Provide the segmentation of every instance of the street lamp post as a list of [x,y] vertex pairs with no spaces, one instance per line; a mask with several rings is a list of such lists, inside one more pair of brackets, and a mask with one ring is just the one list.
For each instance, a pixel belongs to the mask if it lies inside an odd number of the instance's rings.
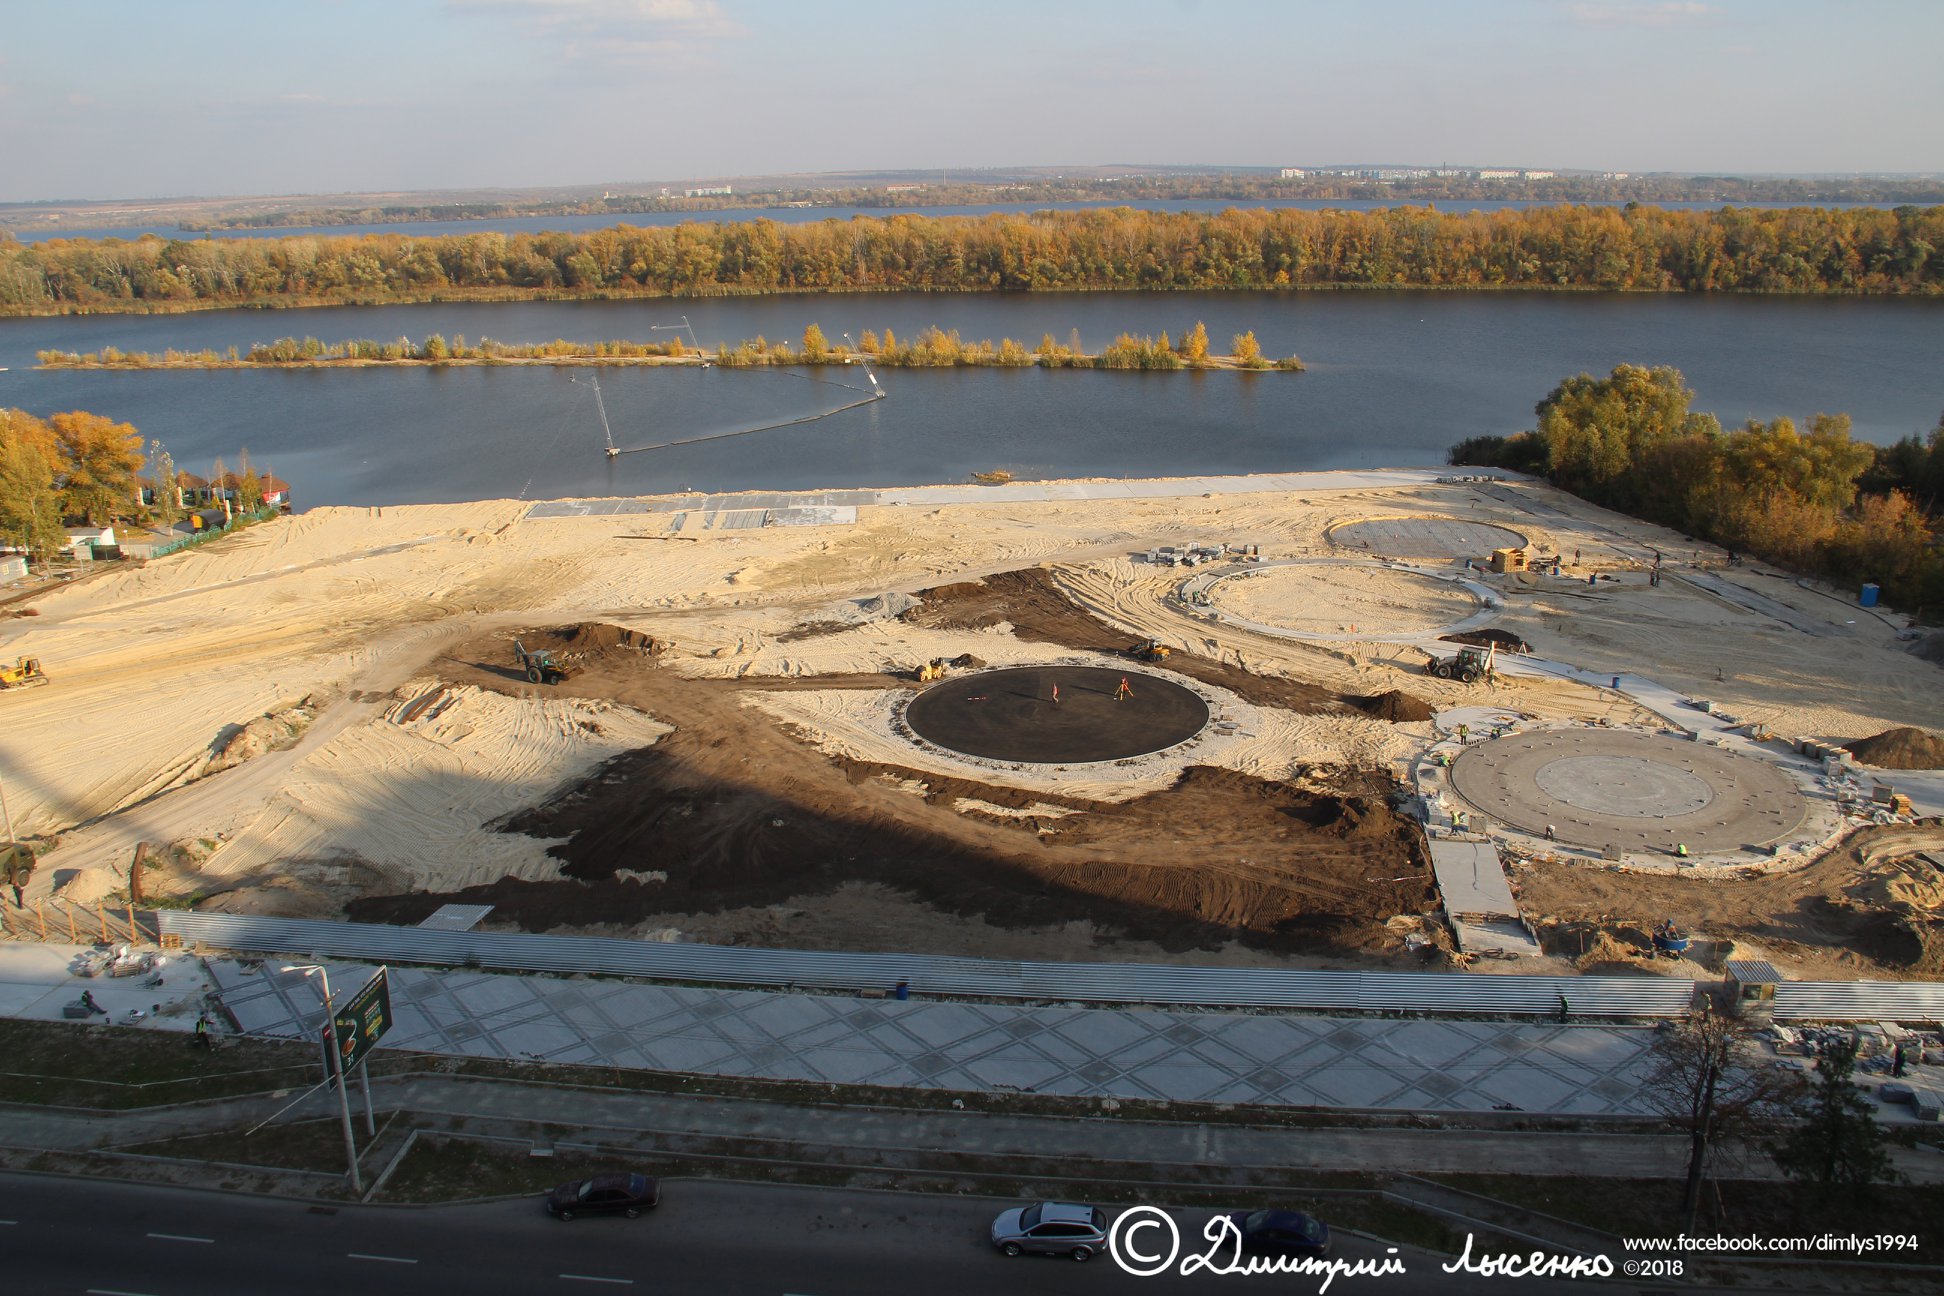
[[349,1175],[354,1192],[362,1194],[361,1176],[358,1165],[342,1057],[337,1040],[334,1008],[326,969],[320,965],[286,965],[281,970],[285,972],[300,972],[307,978],[314,973],[319,976],[325,1011],[325,1028],[330,1060],[329,1065],[336,1075],[343,1135],[346,1147]]

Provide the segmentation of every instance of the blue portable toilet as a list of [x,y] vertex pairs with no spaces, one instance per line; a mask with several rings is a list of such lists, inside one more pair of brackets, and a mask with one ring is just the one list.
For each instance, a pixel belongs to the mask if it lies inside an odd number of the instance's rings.
[[1864,583],[1861,588],[1859,602],[1861,607],[1869,608],[1877,606],[1879,595],[1879,586],[1874,583]]

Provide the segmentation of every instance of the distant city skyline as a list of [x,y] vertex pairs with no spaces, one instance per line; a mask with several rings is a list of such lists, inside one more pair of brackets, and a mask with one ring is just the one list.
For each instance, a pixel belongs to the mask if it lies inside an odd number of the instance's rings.
[[1944,170],[1931,56],[1944,44],[1944,6],[1923,0],[1477,0],[1463,4],[1386,0],[1355,6],[1283,0],[1076,0],[1055,4],[992,0],[974,9],[868,1],[822,6],[746,0],[342,0],[277,8],[231,0],[177,0],[172,5],[8,6],[0,48],[0,128],[9,140],[0,201],[587,186],[805,173],[927,171],[1102,165],[1393,166],[1731,174],[1937,173]]

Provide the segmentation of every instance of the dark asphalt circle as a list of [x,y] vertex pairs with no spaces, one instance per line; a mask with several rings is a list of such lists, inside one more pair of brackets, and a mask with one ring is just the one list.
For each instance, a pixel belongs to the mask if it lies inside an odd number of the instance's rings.
[[[1047,666],[990,670],[946,679],[911,700],[904,717],[913,731],[928,742],[963,754],[1011,762],[1055,764],[1118,760],[1164,750],[1197,735],[1209,721],[1209,706],[1195,691],[1151,674],[1095,667]],[[1116,693],[1124,679],[1132,693],[1117,702]]]

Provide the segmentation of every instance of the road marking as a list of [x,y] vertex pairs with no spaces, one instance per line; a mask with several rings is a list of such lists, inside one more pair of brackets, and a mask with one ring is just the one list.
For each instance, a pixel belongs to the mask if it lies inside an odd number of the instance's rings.
[[203,1244],[212,1244],[216,1241],[212,1238],[151,1232],[146,1235],[154,1239]]
[[634,1279],[561,1273],[559,1277],[563,1279],[623,1285],[633,1285]]
[[86,1296],[149,1296],[149,1294],[123,1291],[112,1289],[86,1289]]
[[378,1262],[398,1263],[414,1265],[420,1262],[416,1259],[361,1253],[347,1253],[349,1258]]

